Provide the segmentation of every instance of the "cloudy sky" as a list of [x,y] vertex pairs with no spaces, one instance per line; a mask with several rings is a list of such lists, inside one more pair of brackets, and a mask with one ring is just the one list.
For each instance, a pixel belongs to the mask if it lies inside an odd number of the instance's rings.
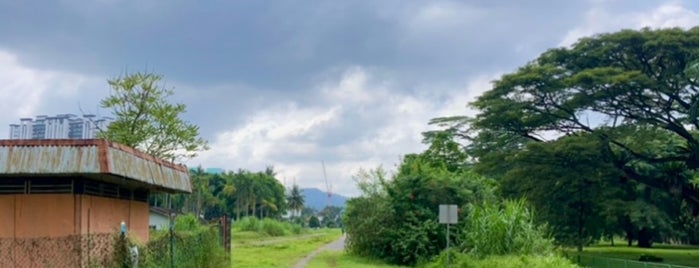
[[401,155],[423,151],[420,133],[428,129],[428,119],[440,116],[469,114],[466,104],[489,87],[489,82],[504,73],[512,71],[549,48],[568,45],[583,36],[629,28],[654,27],[690,27],[699,24],[699,3],[694,1],[600,0],[556,1],[552,0],[510,1],[499,0],[443,1],[413,1],[399,0],[373,1],[193,1],[115,0],[81,1],[74,0],[40,1],[0,0],[0,135],[7,136],[10,123],[39,114],[76,113],[87,112],[108,115],[108,111],[100,110],[97,102],[108,93],[106,79],[130,71],[153,71],[165,75],[165,86],[175,89],[174,100],[188,105],[186,119],[199,125],[212,149],[185,164],[232,169],[262,170],[266,165],[274,165],[281,179],[289,184],[294,180],[303,187],[324,188],[321,161],[325,161],[334,192],[350,196],[358,194],[351,176],[359,168],[394,167]]

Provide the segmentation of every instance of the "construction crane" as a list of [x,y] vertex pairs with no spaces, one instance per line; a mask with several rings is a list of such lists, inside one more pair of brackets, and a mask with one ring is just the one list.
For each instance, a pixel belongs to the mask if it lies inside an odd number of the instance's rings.
[[323,169],[323,173],[326,185],[327,192],[327,201],[326,208],[330,207],[331,203],[331,198],[332,192],[331,185],[328,180],[326,170],[324,163],[324,161],[321,161]]

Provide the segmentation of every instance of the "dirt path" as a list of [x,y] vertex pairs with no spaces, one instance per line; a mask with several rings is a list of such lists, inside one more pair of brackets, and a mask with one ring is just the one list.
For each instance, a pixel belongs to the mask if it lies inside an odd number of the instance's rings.
[[345,234],[338,239],[317,249],[313,252],[297,262],[294,267],[295,268],[302,268],[306,267],[309,261],[313,258],[319,253],[323,251],[329,250],[332,251],[339,251],[344,250],[345,240]]

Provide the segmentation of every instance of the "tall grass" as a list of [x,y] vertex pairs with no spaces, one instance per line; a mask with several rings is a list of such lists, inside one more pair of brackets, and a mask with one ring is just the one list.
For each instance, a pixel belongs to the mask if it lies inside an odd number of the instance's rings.
[[260,219],[253,217],[245,217],[233,223],[233,229],[239,231],[255,232],[260,233],[271,236],[282,236],[294,234],[299,234],[303,232],[303,228],[299,225],[288,222],[284,222],[266,218],[260,220]]
[[[579,267],[563,257],[554,255],[523,255],[519,256],[513,255],[508,255],[490,256],[481,258],[477,258],[468,254],[457,254],[450,255],[450,267],[477,268],[564,268],[575,268]],[[423,268],[438,268],[445,267],[445,255],[441,254],[439,258],[435,261],[422,267]]]
[[547,236],[544,226],[537,226],[534,222],[534,213],[527,208],[523,200],[507,200],[502,205],[488,204],[472,207],[466,225],[464,241],[466,252],[478,256],[515,254],[516,255],[542,254],[551,252],[553,248],[552,240]]

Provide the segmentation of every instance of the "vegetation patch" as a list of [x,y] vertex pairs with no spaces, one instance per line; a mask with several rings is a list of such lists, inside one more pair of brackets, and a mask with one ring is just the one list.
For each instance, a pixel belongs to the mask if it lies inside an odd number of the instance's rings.
[[314,251],[318,248],[339,238],[341,235],[340,229],[320,229],[318,230],[310,230],[306,233],[297,235],[291,235],[283,237],[274,237],[261,233],[254,233],[248,232],[241,234],[233,232],[232,257],[232,263],[233,267],[256,267],[264,268],[281,267],[291,267],[299,260]]
[[[587,264],[601,261],[607,258],[621,260],[633,261],[638,262],[644,256],[653,256],[658,258],[662,258],[662,263],[668,265],[679,265],[691,267],[697,267],[699,263],[699,247],[695,246],[657,244],[652,248],[640,248],[632,246],[622,246],[598,245],[585,248],[581,260],[583,264]],[[572,250],[567,253],[571,259],[574,259],[575,254]]]
[[380,260],[357,256],[343,251],[323,251],[309,262],[307,268],[328,268],[332,267],[341,268],[392,268],[405,267],[403,266],[398,266],[387,264]]
[[[574,268],[579,267],[566,258],[554,255],[512,255],[490,256],[483,258],[478,258],[468,254],[453,254],[450,263],[452,267],[473,268],[490,268],[494,267],[503,268]],[[424,266],[426,268],[438,268],[445,267],[445,255],[441,254],[437,261]]]

